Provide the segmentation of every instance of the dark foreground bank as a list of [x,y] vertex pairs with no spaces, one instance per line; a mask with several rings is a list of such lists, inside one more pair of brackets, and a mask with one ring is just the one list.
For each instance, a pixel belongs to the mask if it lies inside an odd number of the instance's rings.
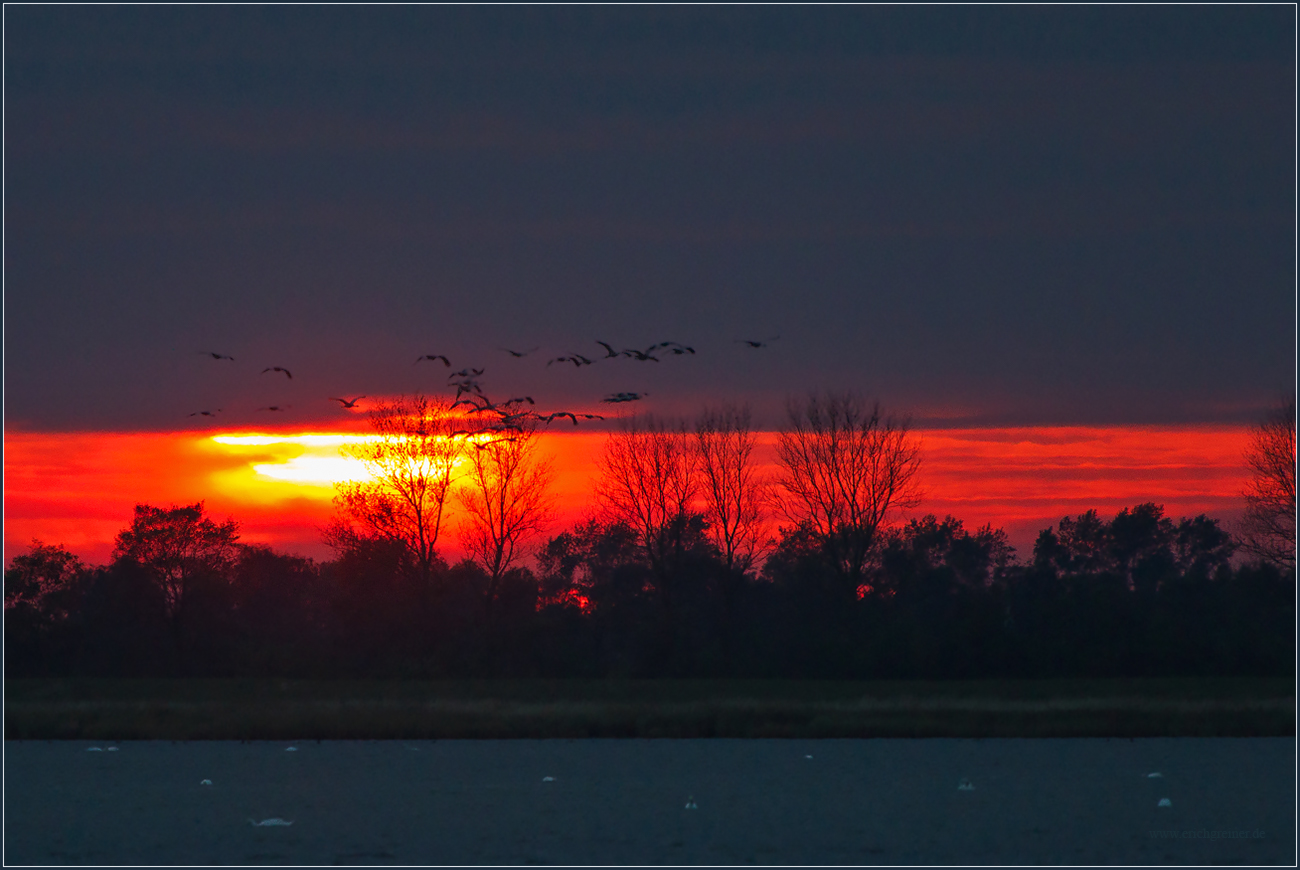
[[1295,860],[1294,740],[1288,739],[879,740],[640,740],[280,742],[5,742],[6,864],[790,864],[1293,864]]
[[689,680],[371,681],[181,680],[9,680],[5,688],[5,739],[399,739],[661,737],[813,738],[926,737],[1092,737],[1283,736],[1295,734],[1294,683],[1288,679],[1195,679],[949,681],[911,682]]

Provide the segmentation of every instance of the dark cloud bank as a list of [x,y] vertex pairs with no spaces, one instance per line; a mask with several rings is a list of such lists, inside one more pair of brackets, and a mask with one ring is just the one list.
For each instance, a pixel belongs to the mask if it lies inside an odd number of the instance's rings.
[[[1290,7],[781,8],[95,7],[6,7],[5,416],[10,428],[174,428],[198,407],[223,406],[229,423],[257,420],[252,408],[282,402],[303,419],[329,412],[328,396],[434,389],[442,377],[410,362],[425,352],[488,368],[483,384],[493,391],[529,390],[555,403],[591,403],[610,390],[649,391],[655,412],[692,412],[703,400],[746,399],[773,425],[784,396],[814,387],[861,389],[925,420],[996,424],[1244,421],[1295,385],[1295,10]],[[596,338],[631,347],[674,338],[699,351],[652,366],[625,359],[579,371],[542,365],[547,352],[600,354]],[[498,348],[537,345],[538,356],[516,361]],[[293,383],[259,376],[273,364],[294,370]],[[736,338],[782,337],[753,353]],[[236,365],[199,356],[201,349],[233,354]]]

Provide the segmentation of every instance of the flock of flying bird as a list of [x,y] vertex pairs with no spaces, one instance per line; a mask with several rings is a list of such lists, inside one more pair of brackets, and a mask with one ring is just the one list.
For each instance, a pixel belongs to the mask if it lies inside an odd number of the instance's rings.
[[[605,419],[601,415],[560,411],[542,414],[531,409],[536,404],[531,396],[521,396],[498,402],[489,401],[478,381],[486,369],[466,367],[448,374],[448,387],[456,390],[453,408],[466,405],[472,414],[495,414],[496,418],[487,426],[456,433],[470,435],[519,432],[529,420],[549,424],[556,419],[569,418],[576,427],[580,419]],[[675,341],[662,341],[644,349],[628,348],[617,350],[608,342],[596,341],[606,352],[594,360],[578,352],[552,358],[546,363],[547,367],[557,363],[570,363],[579,368],[604,360],[625,357],[641,362],[658,362],[666,355],[680,356],[696,354],[694,348]],[[608,394],[600,401],[609,405],[638,401],[646,397],[648,393],[627,391]],[[447,355],[430,353],[419,356],[413,365],[425,362],[440,362],[449,370],[453,366]],[[772,336],[761,340],[739,339],[735,341],[752,349],[762,349],[780,336]],[[332,401],[340,402],[341,409],[354,409],[365,394],[349,398],[329,397]],[[279,366],[267,366],[260,374],[281,373],[290,381],[293,377],[289,369]],[[527,357],[540,349],[535,347],[524,351],[499,348],[515,358]],[[235,361],[233,356],[211,351],[198,352],[215,360]],[[192,412],[188,416],[215,417],[222,409],[214,411],[205,410]],[[258,411],[281,412],[292,406],[271,405],[262,407]]]

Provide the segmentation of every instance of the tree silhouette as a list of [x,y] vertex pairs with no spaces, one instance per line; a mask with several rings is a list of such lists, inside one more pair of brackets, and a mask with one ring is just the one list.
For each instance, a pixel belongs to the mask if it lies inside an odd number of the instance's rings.
[[447,500],[452,487],[454,473],[466,450],[466,435],[460,415],[454,414],[447,400],[416,395],[388,403],[377,403],[368,416],[376,438],[344,445],[340,452],[362,461],[370,478],[366,480],[337,483],[334,503],[339,515],[325,537],[337,549],[346,549],[362,537],[397,542],[408,552],[422,580],[428,583],[437,560],[437,543],[441,533]]
[[608,523],[625,525],[635,533],[640,551],[653,571],[658,594],[665,607],[671,608],[673,603],[672,570],[688,548],[692,522],[691,507],[697,493],[695,452],[685,430],[648,417],[643,420],[632,419],[621,430],[610,433],[599,461],[600,478],[596,488],[596,497],[602,515]]
[[1285,569],[1296,567],[1296,483],[1297,461],[1296,432],[1296,405],[1293,398],[1285,405],[1276,409],[1261,423],[1253,428],[1251,442],[1245,454],[1245,460],[1252,474],[1252,480],[1244,495],[1247,507],[1243,523],[1245,549],[1264,560]]
[[41,615],[43,620],[52,621],[66,618],[72,603],[68,600],[68,594],[86,573],[86,566],[73,554],[61,547],[47,545],[33,539],[30,552],[13,558],[4,576],[4,607],[6,612],[16,608],[29,609]]
[[865,566],[878,531],[892,513],[920,502],[915,480],[920,464],[919,445],[906,423],[884,416],[878,403],[870,405],[853,394],[828,394],[824,396],[814,393],[801,402],[792,399],[787,405],[787,422],[779,435],[777,454],[781,472],[778,482],[789,498],[777,502],[782,513],[797,526],[806,525],[819,541],[835,572],[855,589],[863,577]]
[[219,525],[204,516],[204,502],[192,505],[159,508],[148,505],[135,505],[132,525],[118,534],[113,555],[114,560],[127,559],[136,562],[149,572],[163,592],[169,619],[178,620],[200,577],[226,574],[237,556],[239,526],[232,518]]
[[492,437],[467,451],[467,484],[457,495],[466,515],[459,534],[462,544],[488,575],[485,599],[490,613],[499,594],[503,576],[519,561],[522,544],[543,530],[554,514],[554,503],[547,490],[555,475],[550,463],[537,458],[536,430],[530,421],[511,430],[509,438]]
[[70,660],[65,644],[59,642],[70,637],[68,629],[76,624],[92,574],[76,556],[59,546],[50,546],[34,539],[29,553],[14,557],[4,575],[5,673],[39,672],[49,668],[67,667]]
[[763,505],[766,500],[766,484],[759,477],[752,460],[755,439],[748,407],[723,406],[715,409],[706,409],[697,420],[695,431],[695,445],[700,486],[704,501],[709,538],[720,553],[729,572],[745,573],[754,567],[764,548]]
[[1034,566],[1043,571],[1062,576],[1112,576],[1130,590],[1155,591],[1173,577],[1188,575],[1207,578],[1226,567],[1236,547],[1229,534],[1218,527],[1218,522],[1202,514],[1192,519],[1183,518],[1176,524],[1164,515],[1162,506],[1150,502],[1121,510],[1110,522],[1103,521],[1094,509],[1076,517],[1063,517],[1058,526],[1059,532],[1049,528],[1041,531],[1034,546]]

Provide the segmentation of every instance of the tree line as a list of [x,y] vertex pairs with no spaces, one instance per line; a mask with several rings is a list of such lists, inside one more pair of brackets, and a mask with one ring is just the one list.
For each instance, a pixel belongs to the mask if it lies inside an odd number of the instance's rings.
[[[554,513],[549,465],[538,456],[535,426],[522,417],[508,426],[479,427],[445,401],[419,396],[379,406],[371,414],[376,437],[347,447],[370,471],[366,480],[340,484],[326,537],[335,558],[320,563],[240,542],[238,523],[206,517],[204,506],[138,507],[105,566],[88,567],[64,549],[36,542],[5,571],[6,675],[463,677],[470,676],[927,678],[1291,674],[1295,668],[1295,405],[1256,427],[1247,461],[1254,472],[1243,533],[1236,538],[1207,516],[1174,519],[1153,503],[1135,505],[1108,519],[1090,511],[1043,529],[1027,559],[1017,560],[1001,529],[968,529],[955,517],[898,518],[919,503],[920,450],[909,425],[856,396],[843,394],[791,400],[777,443],[777,475],[765,479],[754,462],[756,436],[744,407],[706,409],[692,425],[641,417],[608,434],[588,518],[550,538],[543,534]],[[439,551],[453,502],[461,508],[455,531],[468,557],[449,565]]]

